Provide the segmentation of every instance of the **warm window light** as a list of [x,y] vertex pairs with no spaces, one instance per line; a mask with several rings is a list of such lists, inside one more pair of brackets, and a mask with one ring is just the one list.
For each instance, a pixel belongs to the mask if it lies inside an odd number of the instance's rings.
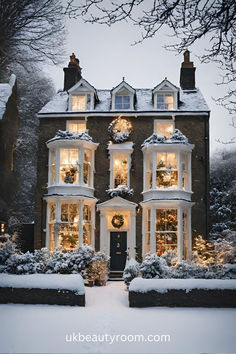
[[170,138],[173,133],[174,127],[174,122],[172,121],[163,121],[165,120],[156,122],[156,130],[157,134],[161,136],[165,136],[168,140]]
[[5,224],[3,223],[1,223],[1,233],[4,233],[5,231]]
[[79,122],[73,123],[75,122],[69,122],[68,125],[68,130],[69,132],[73,132],[77,134],[85,132],[86,128],[86,123],[84,122]]
[[117,167],[120,163],[120,161],[116,160],[114,161],[116,162],[114,162]]
[[173,109],[174,107],[174,97],[173,93],[158,93],[157,96],[157,109]]

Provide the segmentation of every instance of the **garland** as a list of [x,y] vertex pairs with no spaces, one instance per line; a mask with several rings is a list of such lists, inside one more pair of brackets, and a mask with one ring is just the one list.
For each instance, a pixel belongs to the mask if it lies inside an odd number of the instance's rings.
[[114,215],[111,222],[113,226],[113,227],[118,228],[122,227],[124,223],[124,216],[122,215],[117,215],[119,214],[115,215]]

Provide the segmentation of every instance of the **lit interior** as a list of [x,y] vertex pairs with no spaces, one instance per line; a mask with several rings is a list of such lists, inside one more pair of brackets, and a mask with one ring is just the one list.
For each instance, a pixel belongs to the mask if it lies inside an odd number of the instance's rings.
[[158,93],[157,96],[157,109],[167,109],[169,110],[174,108],[174,97],[173,93]]
[[168,139],[170,138],[173,133],[174,126],[174,122],[165,121],[163,120],[162,122],[158,121],[157,123],[156,121],[156,131],[159,136],[164,136]]

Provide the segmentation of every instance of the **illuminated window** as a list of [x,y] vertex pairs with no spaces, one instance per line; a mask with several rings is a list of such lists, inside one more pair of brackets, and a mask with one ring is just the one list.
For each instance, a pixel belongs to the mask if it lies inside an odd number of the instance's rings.
[[68,183],[71,184],[78,183],[78,149],[60,149],[60,182]]
[[55,183],[56,179],[56,151],[54,150],[52,150],[51,153],[50,170],[50,174],[51,178],[50,183],[53,184]]
[[67,129],[69,132],[73,132],[77,134],[85,132],[86,128],[86,122],[84,121],[67,121]]
[[116,95],[115,98],[115,109],[130,109],[130,96],[124,95]]
[[64,249],[68,249],[76,247],[78,244],[78,236],[79,228],[78,224],[79,220],[78,213],[78,204],[70,204],[64,203],[66,204],[61,204],[61,220],[59,236],[59,243],[62,247]]
[[49,250],[51,251],[55,249],[55,232],[54,228],[56,221],[56,204],[54,203],[50,203],[49,206],[49,236],[50,234]]
[[158,94],[157,92],[157,109],[170,110],[174,108],[174,94],[172,93],[163,93],[159,92]]
[[91,213],[91,207],[87,205],[84,205],[83,210],[83,240],[85,245],[90,245],[91,243],[91,230],[92,226]]
[[91,95],[89,94],[81,94],[79,95],[72,95],[72,109],[73,111],[88,110],[90,109],[91,101]]
[[156,184],[157,188],[177,188],[178,184],[178,179],[177,158],[177,154],[175,153],[168,153],[164,152],[162,153],[157,153],[157,158],[156,179]]
[[160,136],[164,136],[168,139],[170,138],[173,133],[174,129],[174,121],[172,120],[156,120],[155,123],[155,132]]
[[183,258],[186,259],[187,259],[188,246],[188,242],[187,227],[187,212],[185,211],[183,211]]
[[113,187],[111,188],[118,188],[124,186],[128,186],[128,170],[129,172],[128,163],[128,155],[127,153],[125,154],[114,154],[113,159]]
[[150,238],[151,222],[151,216],[150,209],[147,209],[146,212],[146,238],[145,249],[145,253],[148,253],[150,250]]
[[156,209],[156,251],[158,255],[162,254],[166,251],[172,250],[176,250],[177,248],[177,209]]
[[152,168],[153,170],[152,155],[150,154],[149,153],[146,157],[146,185],[145,190],[147,189],[151,189],[152,187]]
[[90,185],[91,171],[91,151],[87,150],[85,150],[84,152],[84,156],[83,173],[83,181],[85,184]]

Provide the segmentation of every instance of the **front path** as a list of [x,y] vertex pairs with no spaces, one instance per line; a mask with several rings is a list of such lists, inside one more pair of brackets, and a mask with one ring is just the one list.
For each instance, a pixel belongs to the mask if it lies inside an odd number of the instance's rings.
[[[153,308],[137,309],[128,307],[128,294],[125,290],[124,282],[108,282],[107,287],[86,288],[86,307],[53,306],[43,305],[0,305],[0,352],[12,352],[83,353],[194,353],[220,353],[225,352],[234,353],[236,346],[235,332],[236,320],[236,309],[170,308]],[[110,344],[114,335],[143,335],[144,341],[149,335],[170,334],[170,342],[123,342],[125,336],[119,337]],[[77,342],[79,333],[85,335],[93,335],[93,339],[107,335],[107,342]],[[75,342],[66,342],[66,335],[74,334]],[[132,341],[133,336],[127,338]]]

